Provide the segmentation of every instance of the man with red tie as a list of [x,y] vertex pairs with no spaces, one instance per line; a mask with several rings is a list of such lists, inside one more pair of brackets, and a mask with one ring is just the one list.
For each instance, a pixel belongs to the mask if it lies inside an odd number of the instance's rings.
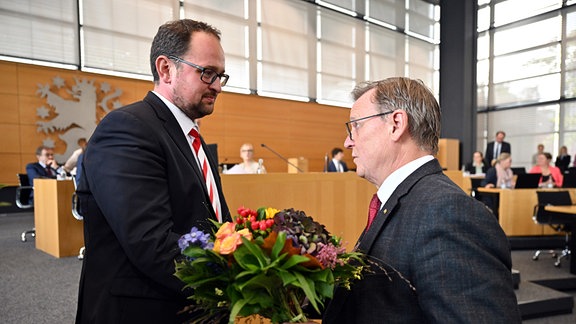
[[188,19],[183,19],[166,23],[160,27],[152,43],[150,57],[154,88],[143,100],[111,112],[101,121],[90,140],[83,157],[83,169],[77,192],[80,199],[80,212],[84,217],[84,227],[86,252],[81,275],[76,323],[184,323],[190,314],[180,311],[190,304],[182,282],[174,276],[174,262],[180,253],[177,240],[194,226],[207,233],[214,230],[211,220],[221,222],[232,220],[222,191],[217,162],[208,150],[195,120],[211,114],[217,97],[229,77],[225,73],[225,57],[220,41],[220,32],[208,24]]
[[26,172],[28,176],[30,186],[33,186],[33,180],[36,178],[49,178],[56,179],[58,171],[58,165],[54,158],[53,149],[43,146],[41,146],[36,149],[36,157],[38,160],[38,162],[30,163],[26,165]]
[[443,174],[441,166],[434,156],[437,152],[440,133],[440,109],[432,92],[420,81],[401,77],[359,84],[352,93],[355,101],[350,112],[350,121],[346,123],[348,134],[344,146],[351,150],[357,174],[375,185],[379,190],[370,205],[370,213],[367,226],[357,243],[357,249],[367,254],[375,266],[371,267],[374,272],[365,274],[363,278],[352,285],[350,290],[338,287],[324,314],[323,323],[403,323],[521,323],[511,275],[511,257],[508,241],[496,219],[482,203],[470,197]]

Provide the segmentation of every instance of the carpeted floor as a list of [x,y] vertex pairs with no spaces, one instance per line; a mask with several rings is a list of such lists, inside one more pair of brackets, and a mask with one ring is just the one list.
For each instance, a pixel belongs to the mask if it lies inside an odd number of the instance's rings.
[[[0,214],[0,322],[5,323],[32,323],[36,324],[45,323],[73,323],[75,318],[78,285],[82,262],[75,257],[62,258],[58,259],[36,249],[33,238],[24,243],[20,241],[20,234],[25,230],[33,227],[33,213],[18,213],[16,214]],[[552,259],[543,257],[538,261],[532,261],[531,256],[534,251],[528,250],[512,251],[513,267],[520,271],[522,281],[528,281],[576,277],[568,272],[568,263],[559,268],[554,267]],[[571,314],[552,316],[527,320],[523,323],[534,324],[553,324],[576,323],[576,311]],[[576,291],[567,291],[571,295],[576,296]]]

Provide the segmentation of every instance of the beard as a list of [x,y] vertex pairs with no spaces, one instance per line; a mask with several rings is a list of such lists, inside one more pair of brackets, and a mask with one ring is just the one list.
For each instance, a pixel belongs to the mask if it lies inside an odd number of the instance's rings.
[[[188,116],[192,120],[206,116],[212,114],[214,107],[214,103],[217,97],[217,93],[210,91],[206,91],[202,96],[199,102],[193,102],[183,97],[175,90],[173,93],[173,100],[175,105]],[[210,103],[203,102],[206,97],[213,98]]]

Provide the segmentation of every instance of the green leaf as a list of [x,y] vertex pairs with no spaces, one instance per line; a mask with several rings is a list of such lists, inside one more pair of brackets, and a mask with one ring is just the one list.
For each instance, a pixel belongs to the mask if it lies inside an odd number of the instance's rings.
[[307,257],[299,255],[292,255],[281,267],[281,269],[287,270],[301,263],[303,263],[309,261],[309,260]]
[[241,299],[232,304],[231,311],[228,324],[234,324],[235,319],[238,314],[246,304],[250,302],[250,300],[246,299]]
[[278,233],[276,241],[273,246],[271,253],[271,258],[274,259],[278,258],[278,256],[281,251],[285,245],[286,239],[286,233],[282,231]]
[[261,248],[244,237],[242,237],[242,244],[234,253],[234,257],[240,265],[244,268],[248,268],[249,264],[255,263],[250,261],[252,255],[258,262],[260,268],[262,268],[269,264],[270,260],[264,253]]
[[306,296],[309,300],[312,305],[317,312],[320,312],[318,305],[318,301],[320,301],[315,291],[314,284],[314,282],[306,279],[302,274],[298,272],[294,272],[294,274],[298,280],[299,286],[304,292]]

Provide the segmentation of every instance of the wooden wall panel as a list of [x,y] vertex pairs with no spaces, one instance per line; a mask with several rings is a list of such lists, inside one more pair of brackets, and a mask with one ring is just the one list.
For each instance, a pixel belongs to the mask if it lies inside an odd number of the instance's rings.
[[0,93],[9,94],[17,94],[17,89],[18,81],[17,68],[18,64],[16,63],[4,62],[0,62]]
[[0,153],[7,153],[18,154],[20,151],[20,136],[18,131],[19,127],[18,124],[0,124],[0,133],[3,139],[0,143]]
[[6,94],[0,93],[0,103],[2,103],[0,112],[2,115],[1,121],[2,120],[1,124],[19,124],[19,118],[18,97],[14,94]]
[[[323,171],[324,155],[329,154],[333,147],[342,147],[346,135],[344,124],[348,119],[349,110],[345,108],[325,106],[313,103],[308,103],[224,92],[218,98],[214,113],[201,121],[201,131],[207,142],[218,144],[220,163],[240,163],[239,146],[248,141],[254,145],[256,158],[263,158],[268,172],[287,172],[287,164],[271,152],[260,146],[263,142],[286,158],[301,157],[308,159],[309,171]],[[66,151],[65,142],[59,139],[56,133],[47,135],[38,132],[37,122],[41,120],[37,115],[37,108],[45,106],[50,110],[50,119],[55,116],[55,111],[37,93],[39,85],[52,84],[55,77],[59,77],[65,80],[67,87],[71,86],[75,78],[93,80],[97,83],[107,82],[112,89],[122,89],[121,103],[125,105],[142,99],[153,87],[153,82],[60,69],[0,61],[0,112],[3,116],[0,122],[0,131],[11,134],[0,137],[0,183],[9,184],[16,184],[16,173],[25,171],[25,164],[35,161],[34,151],[47,136],[55,142],[55,152],[57,157]],[[349,150],[345,150],[345,160],[349,166],[354,167]],[[64,86],[57,95],[70,100]],[[3,152],[3,148],[14,152]]]

